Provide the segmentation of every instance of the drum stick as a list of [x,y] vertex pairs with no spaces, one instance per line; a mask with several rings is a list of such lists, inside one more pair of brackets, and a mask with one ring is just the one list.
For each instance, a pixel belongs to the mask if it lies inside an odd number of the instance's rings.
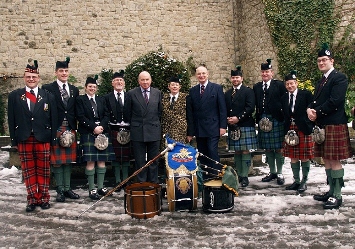
[[168,144],[166,148],[156,156],[152,159],[147,162],[144,166],[137,170],[130,176],[124,180],[114,188],[112,189],[98,200],[85,210],[80,213],[76,218],[78,219],[85,213],[98,203],[104,199],[106,197],[110,195],[115,191],[126,183],[132,178],[138,174],[144,169],[148,167],[150,165],[161,156],[165,154],[167,152],[173,150],[176,144],[177,143],[172,143],[174,144]]

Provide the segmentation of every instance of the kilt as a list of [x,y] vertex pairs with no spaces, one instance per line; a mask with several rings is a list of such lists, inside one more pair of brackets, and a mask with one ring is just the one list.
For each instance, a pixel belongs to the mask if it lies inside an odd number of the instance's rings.
[[62,147],[59,142],[59,138],[62,133],[67,130],[71,130],[72,135],[73,133],[76,139],[76,132],[75,131],[70,129],[69,126],[60,126],[58,130],[57,131],[56,140],[56,144],[53,146],[51,146],[51,156],[50,158],[51,164],[62,164],[75,163],[77,159],[77,142],[76,140],[72,143],[71,147]]
[[342,124],[338,125],[325,125],[325,141],[320,145],[315,142],[315,157],[322,157],[323,159],[336,160],[346,159],[352,157],[350,141],[349,133],[347,124]]
[[[94,146],[95,140],[95,136],[92,134],[81,134],[80,139],[80,144],[82,151],[82,160],[83,162],[92,161],[111,161],[115,160],[115,156],[112,145],[110,140],[109,138],[109,143],[107,148],[104,150],[99,150]],[[104,135],[108,136],[108,133]]]
[[284,142],[284,146],[283,155],[285,157],[293,158],[302,160],[303,159],[312,159],[314,156],[314,142],[311,135],[306,135],[301,131],[299,131],[296,125],[291,124],[289,130],[294,130],[296,131],[299,138],[299,144],[295,146],[291,146]]
[[122,165],[122,162],[127,162],[133,159],[133,147],[131,142],[128,143],[123,145],[117,142],[117,135],[118,131],[112,130],[110,132],[110,137],[115,155],[115,161],[120,162]]
[[258,133],[257,138],[258,136],[258,141],[259,149],[274,150],[278,150],[283,148],[284,134],[284,123],[280,122],[275,119],[270,115],[263,114],[261,118],[266,117],[272,122],[273,127],[271,131],[269,132],[265,132],[258,128]]
[[239,140],[234,140],[230,139],[230,136],[228,136],[228,146],[229,150],[234,151],[242,151],[246,150],[257,149],[258,144],[257,143],[257,139],[255,129],[254,127],[240,127],[241,136]]

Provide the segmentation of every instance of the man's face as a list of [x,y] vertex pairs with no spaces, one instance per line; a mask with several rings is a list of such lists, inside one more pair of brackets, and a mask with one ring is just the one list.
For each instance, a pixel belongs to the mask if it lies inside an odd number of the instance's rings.
[[269,70],[261,70],[261,75],[263,82],[267,82],[273,78],[273,74],[274,74],[272,69],[267,69]]
[[176,96],[177,92],[178,94],[181,88],[180,83],[174,82],[170,82],[168,88],[169,89],[171,94]]
[[151,78],[150,74],[147,72],[141,72],[139,75],[138,80],[139,84],[142,88],[146,90],[147,89],[150,87],[152,81]]
[[234,87],[238,87],[243,81],[243,77],[239,76],[231,76],[231,81]]
[[285,82],[285,86],[288,92],[292,93],[297,89],[298,85],[298,84],[297,80],[288,80]]
[[39,74],[27,72],[25,72],[24,77],[24,81],[27,87],[31,88],[32,89],[36,87],[37,87],[38,84],[40,79],[39,76]]
[[97,84],[93,83],[90,83],[85,86],[85,90],[86,94],[88,94],[90,96],[94,96],[97,90]]
[[322,73],[326,73],[327,72],[333,67],[334,59],[331,58],[327,56],[322,56],[324,57],[318,57],[317,60],[317,64],[319,69]]
[[115,91],[116,90],[118,92],[124,91],[123,90],[125,87],[125,82],[123,78],[117,77],[119,78],[114,78],[112,81],[112,85]]
[[207,68],[206,68],[202,66],[201,66],[196,69],[196,74],[195,74],[197,79],[199,82],[199,83],[203,84],[208,80],[208,76],[209,76]]
[[55,74],[58,80],[65,83],[66,82],[67,82],[69,75],[69,69],[67,68],[58,68],[55,72]]

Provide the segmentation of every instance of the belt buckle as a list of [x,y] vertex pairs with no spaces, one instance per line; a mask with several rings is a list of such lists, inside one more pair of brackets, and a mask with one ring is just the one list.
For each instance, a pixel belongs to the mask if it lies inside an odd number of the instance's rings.
[[62,121],[62,126],[68,126],[68,121]]

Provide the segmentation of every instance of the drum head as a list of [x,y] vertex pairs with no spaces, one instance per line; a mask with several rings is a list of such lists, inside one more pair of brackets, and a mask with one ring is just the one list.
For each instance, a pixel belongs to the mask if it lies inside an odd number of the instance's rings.
[[222,185],[222,180],[220,179],[213,179],[215,180],[211,180],[204,183],[205,186],[212,187],[221,187]]

